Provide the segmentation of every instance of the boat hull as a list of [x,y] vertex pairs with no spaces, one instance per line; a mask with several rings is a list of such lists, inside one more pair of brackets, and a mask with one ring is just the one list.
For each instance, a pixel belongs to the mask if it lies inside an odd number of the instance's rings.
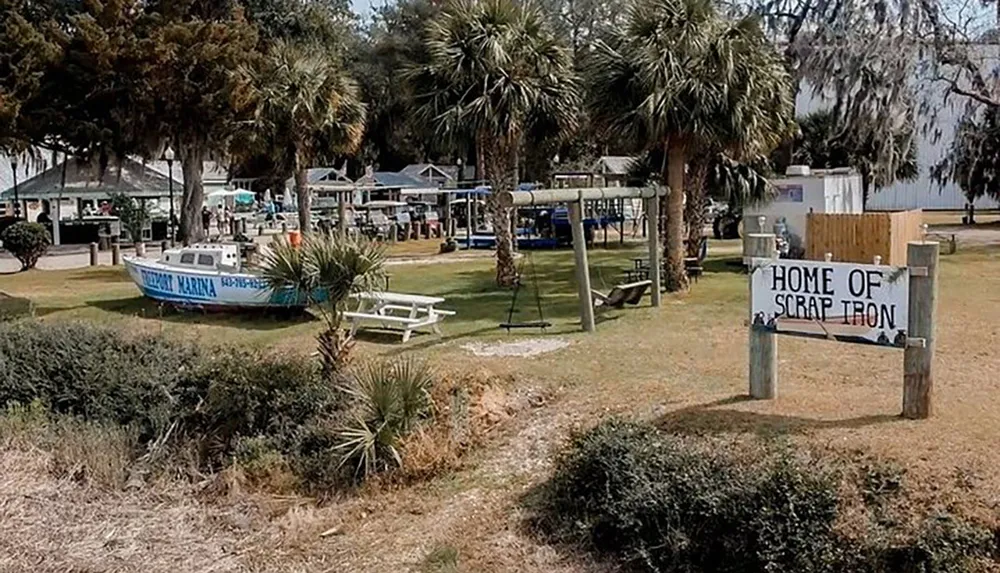
[[154,260],[135,257],[122,257],[130,276],[142,293],[153,300],[180,306],[213,309],[301,309],[308,305],[306,297],[292,290],[273,292],[261,277],[247,273],[233,273],[216,270],[204,270],[181,268],[166,265]]

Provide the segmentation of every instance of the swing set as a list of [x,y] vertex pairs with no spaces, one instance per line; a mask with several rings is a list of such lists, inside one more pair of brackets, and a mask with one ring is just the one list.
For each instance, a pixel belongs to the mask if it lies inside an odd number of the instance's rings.
[[[502,207],[510,209],[522,206],[547,206],[568,203],[574,251],[576,279],[578,290],[581,323],[584,331],[591,332],[595,331],[594,301],[587,255],[586,240],[582,214],[586,201],[607,201],[619,199],[643,199],[646,204],[646,216],[650,269],[648,284],[642,286],[643,290],[648,287],[651,291],[652,304],[655,308],[661,305],[660,253],[657,242],[659,234],[658,225],[659,198],[667,194],[667,189],[659,186],[643,187],[572,188],[525,191],[507,191],[499,193],[497,199]],[[506,321],[498,325],[509,332],[513,329],[530,328],[546,328],[553,325],[544,319],[534,262],[528,253],[521,263]],[[521,287],[525,263],[530,262],[538,320],[521,322],[513,320],[519,291]],[[640,285],[626,285],[638,291]],[[629,301],[637,297],[629,295]]]

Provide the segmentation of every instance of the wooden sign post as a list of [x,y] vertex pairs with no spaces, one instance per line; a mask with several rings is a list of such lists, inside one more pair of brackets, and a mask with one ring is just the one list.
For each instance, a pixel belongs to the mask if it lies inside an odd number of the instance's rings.
[[884,266],[878,256],[871,265],[825,261],[779,259],[775,257],[775,236],[770,234],[749,234],[745,241],[745,254],[750,273],[749,392],[754,399],[774,399],[777,395],[777,352],[775,335],[779,334],[904,349],[903,417],[926,418],[932,413],[933,365],[939,246],[937,242],[912,242],[908,244],[908,266]]
[[935,318],[938,289],[939,242],[908,242],[908,265],[910,269],[908,332],[909,339],[904,354],[904,373],[903,416],[912,419],[928,418],[932,414],[933,360],[935,349]]
[[[751,308],[749,339],[749,376],[750,396],[754,399],[775,399],[777,395],[778,372],[777,365],[777,343],[775,333],[754,327],[753,313]],[[776,256],[776,242],[774,234],[751,234],[746,237],[745,243],[746,255],[749,259],[751,277],[756,260],[771,259]],[[750,300],[754,300],[754,287],[753,280],[749,280]]]

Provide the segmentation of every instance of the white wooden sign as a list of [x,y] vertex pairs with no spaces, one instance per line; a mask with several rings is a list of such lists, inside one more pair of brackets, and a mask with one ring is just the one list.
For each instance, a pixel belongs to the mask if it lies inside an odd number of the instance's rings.
[[751,261],[751,323],[755,329],[784,334],[833,339],[840,341],[905,348],[907,339],[909,282],[909,270],[905,267],[777,259],[757,259]]

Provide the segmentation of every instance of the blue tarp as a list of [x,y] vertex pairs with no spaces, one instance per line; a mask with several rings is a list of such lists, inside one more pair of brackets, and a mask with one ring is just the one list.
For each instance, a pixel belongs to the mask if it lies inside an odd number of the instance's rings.
[[490,195],[492,192],[490,186],[480,186],[473,189],[461,190],[454,191],[455,198],[464,198],[467,196],[474,197],[478,197]]

